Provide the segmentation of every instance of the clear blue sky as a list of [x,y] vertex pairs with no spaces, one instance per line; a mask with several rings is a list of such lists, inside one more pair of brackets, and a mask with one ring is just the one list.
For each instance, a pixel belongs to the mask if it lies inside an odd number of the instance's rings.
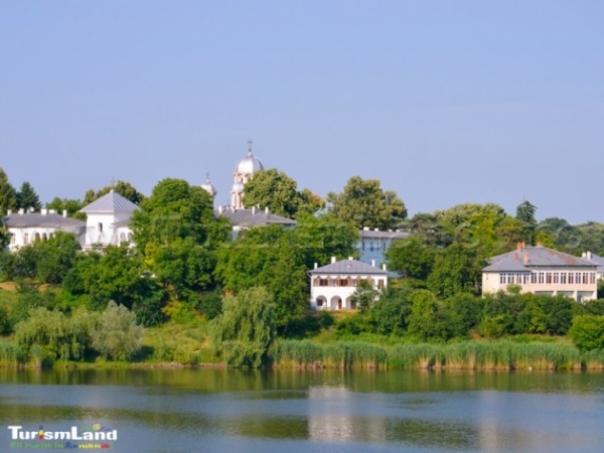
[[235,162],[245,153],[247,138],[254,139],[256,153],[267,167],[278,167],[319,194],[341,189],[351,175],[382,179],[384,187],[398,191],[412,213],[443,208],[462,202],[498,202],[511,212],[524,197],[539,206],[538,217],[561,216],[575,222],[590,220],[604,221],[603,195],[604,145],[604,1],[567,1],[425,1],[187,1],[37,1],[15,0],[0,2],[0,162],[15,185],[29,179],[46,202],[54,196],[81,197],[87,188],[105,186],[112,178],[130,180],[146,194],[161,177],[180,177],[199,184],[209,171],[225,203]]

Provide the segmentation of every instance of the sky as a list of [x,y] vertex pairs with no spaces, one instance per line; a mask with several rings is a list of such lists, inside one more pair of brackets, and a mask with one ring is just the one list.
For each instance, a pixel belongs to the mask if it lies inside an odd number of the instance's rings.
[[45,202],[56,196],[82,198],[86,189],[103,187],[112,180],[125,179],[147,194],[162,177],[178,177],[200,185],[208,171],[219,192],[217,201],[226,204],[236,162],[246,153],[248,139],[254,140],[254,151],[267,168],[278,168],[320,195],[341,190],[351,175],[380,179],[384,188],[396,191],[413,214],[470,202],[496,202],[512,213],[525,198],[538,206],[537,218],[560,216],[572,222],[604,221],[602,198],[604,150],[604,1],[545,1],[393,0],[160,1],[0,0],[0,163],[15,186],[29,180]]

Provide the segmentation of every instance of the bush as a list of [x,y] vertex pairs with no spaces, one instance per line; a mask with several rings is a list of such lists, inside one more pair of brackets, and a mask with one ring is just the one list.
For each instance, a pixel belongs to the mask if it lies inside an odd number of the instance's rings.
[[569,332],[574,344],[582,351],[588,351],[596,349],[604,349],[604,316],[583,315],[575,317],[573,320],[572,326]]
[[412,302],[411,313],[409,317],[409,324],[408,331],[411,335],[423,340],[433,339],[438,340],[446,340],[452,337],[454,333],[452,327],[449,314],[443,302],[437,299],[435,294],[427,290],[418,290],[412,294],[411,298]]
[[375,303],[367,315],[369,324],[372,326],[373,331],[382,335],[403,335],[407,329],[409,316],[411,312],[411,291],[404,289],[398,289],[388,288],[384,293],[381,299]]
[[113,360],[126,360],[130,358],[140,349],[143,331],[142,327],[136,324],[136,318],[134,313],[130,312],[127,308],[112,301],[111,301],[100,316],[97,324],[92,333],[92,345],[99,353],[103,358]]
[[217,352],[222,353],[228,364],[238,367],[252,367],[257,368],[267,363],[268,357],[268,351],[275,337],[276,324],[275,319],[275,304],[272,298],[265,288],[259,287],[242,291],[236,296],[227,296],[223,302],[223,313],[214,320],[213,330],[214,342]]

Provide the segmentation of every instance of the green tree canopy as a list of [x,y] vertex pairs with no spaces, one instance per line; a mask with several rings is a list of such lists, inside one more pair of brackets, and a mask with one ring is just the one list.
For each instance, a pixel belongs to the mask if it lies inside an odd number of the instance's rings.
[[530,244],[534,243],[535,235],[537,224],[535,216],[536,211],[537,207],[528,201],[525,201],[519,205],[516,210],[516,219],[523,223],[523,230],[524,240]]
[[77,199],[71,199],[55,197],[51,202],[46,204],[46,208],[54,210],[59,213],[61,213],[65,210],[68,216],[76,218],[83,220],[86,218],[85,214],[78,212],[82,209],[83,205],[81,201]]
[[427,282],[430,289],[440,296],[445,297],[449,297],[461,292],[467,292],[476,293],[481,273],[481,269],[484,263],[477,259],[476,250],[458,243],[454,243],[437,254],[432,271],[429,276]]
[[257,171],[244,186],[243,204],[247,207],[260,206],[262,209],[268,207],[271,212],[290,218],[296,218],[301,214],[307,214],[312,213],[319,209],[323,204],[322,199],[307,189],[300,192],[297,188],[297,182],[285,173],[274,169]]
[[390,269],[401,273],[405,276],[418,279],[426,279],[432,270],[434,263],[436,253],[436,249],[425,244],[423,240],[417,235],[412,235],[408,237],[394,241],[386,254],[388,264]]
[[100,316],[98,320],[97,328],[92,332],[92,346],[103,358],[113,360],[126,360],[130,358],[140,349],[143,333],[142,327],[137,324],[135,315],[122,305],[118,305],[110,301],[106,308]]
[[16,196],[17,204],[17,208],[26,210],[32,209],[35,211],[40,211],[41,205],[39,198],[32,185],[28,182],[23,182],[19,191]]
[[352,223],[358,228],[368,227],[372,228],[389,229],[397,227],[406,217],[407,211],[403,201],[392,191],[384,191],[379,180],[365,180],[358,176],[354,176],[348,181],[342,193],[329,193],[327,199],[332,205],[332,213],[341,220]]
[[92,189],[88,190],[85,195],[83,204],[86,205],[91,203],[102,196],[108,193],[113,189],[117,193],[118,193],[135,204],[140,205],[144,199],[144,195],[137,190],[131,183],[120,180],[114,184],[106,186],[96,192]]
[[0,215],[5,215],[9,209],[14,210],[17,206],[17,202],[16,191],[10,183],[7,175],[4,170],[0,167]]

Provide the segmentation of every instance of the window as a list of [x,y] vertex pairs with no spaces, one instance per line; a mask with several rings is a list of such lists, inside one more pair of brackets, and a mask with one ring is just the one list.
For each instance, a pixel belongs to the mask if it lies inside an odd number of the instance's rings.
[[500,284],[505,284],[506,282],[506,274],[504,273],[500,273]]
[[546,275],[546,282],[547,284],[551,284],[552,282],[552,274],[551,272],[547,272]]
[[537,273],[533,273],[535,272],[531,273],[531,284],[533,284],[537,283]]
[[38,232],[36,232],[34,236],[34,240],[36,241],[40,240],[40,233]]
[[348,279],[340,279],[339,282],[339,286],[344,287],[348,286],[349,282]]
[[380,279],[379,281],[378,279],[378,287],[379,289],[383,289],[384,287],[384,280]]
[[538,283],[543,285],[545,276],[544,272],[539,272],[538,275]]
[[23,233],[23,242],[24,244],[28,244],[29,240],[29,234],[27,233]]
[[554,272],[553,275],[553,282],[554,284],[558,284],[559,282],[559,274],[558,272]]
[[576,284],[580,284],[581,282],[581,273],[577,272],[575,275],[575,282]]
[[584,272],[582,276],[582,283],[584,284],[588,284],[588,273]]
[[530,278],[529,274],[524,274],[523,277],[523,284],[528,284],[529,282],[529,276]]
[[328,279],[319,279],[319,283],[318,286],[328,286]]
[[574,284],[574,274],[573,272],[569,272],[568,275],[568,284]]
[[561,272],[560,275],[560,283],[562,284],[566,284],[567,282],[567,273],[565,272]]
[[590,284],[594,284],[596,282],[595,273],[594,274],[593,272],[589,274],[590,278]]
[[98,229],[101,234],[103,231],[103,223],[99,222],[98,225]]

